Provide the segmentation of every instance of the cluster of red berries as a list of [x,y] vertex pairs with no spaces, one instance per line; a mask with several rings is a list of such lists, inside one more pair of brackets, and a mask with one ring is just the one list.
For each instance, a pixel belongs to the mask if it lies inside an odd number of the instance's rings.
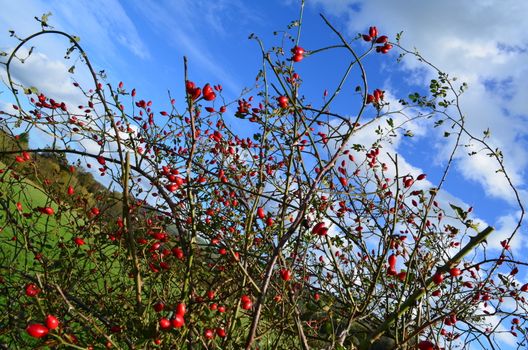
[[186,93],[190,96],[192,100],[196,100],[202,95],[204,100],[209,101],[213,101],[216,97],[215,91],[221,91],[222,87],[219,85],[212,87],[209,83],[205,84],[203,88],[196,87],[195,83],[191,81],[186,81]]
[[15,161],[19,163],[23,163],[31,160],[31,156],[28,152],[24,151],[23,150],[22,155],[15,156]]
[[314,226],[312,230],[312,234],[322,236],[326,236],[328,233],[329,228],[326,227],[324,222],[320,222]]
[[[180,328],[185,325],[185,321],[184,316],[186,312],[186,308],[185,304],[181,303],[177,305],[175,314],[172,319],[168,320],[170,319],[164,317],[159,320],[159,325],[162,330],[168,330],[172,327],[176,328]],[[156,312],[161,312],[165,306],[162,302],[154,304],[154,308]]]
[[388,37],[385,35],[378,36],[378,32],[376,27],[372,25],[369,29],[369,34],[363,34],[362,36],[363,40],[367,41],[368,42],[374,41],[374,43],[379,44],[384,44],[376,46],[376,52],[384,54],[388,53],[393,46],[388,41]]
[[253,306],[253,304],[251,299],[247,294],[246,296],[245,294],[241,296],[241,305],[242,309],[247,310],[251,310]]
[[304,57],[305,52],[304,48],[298,46],[294,46],[291,50],[292,54],[293,54],[292,58],[291,58],[293,62],[300,62]]
[[375,89],[372,94],[368,94],[366,103],[368,104],[372,103],[379,104],[384,98],[384,91],[383,91],[379,89]]
[[51,315],[47,315],[45,319],[45,325],[38,323],[32,323],[27,326],[26,331],[30,336],[36,338],[40,338],[44,337],[48,334],[50,330],[56,330],[59,326],[59,321],[56,316]]

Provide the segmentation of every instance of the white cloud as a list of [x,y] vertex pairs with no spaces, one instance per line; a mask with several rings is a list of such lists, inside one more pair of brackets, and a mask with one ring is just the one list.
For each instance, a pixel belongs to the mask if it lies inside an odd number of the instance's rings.
[[[90,47],[95,48],[99,54],[105,53],[106,58],[112,62],[118,56],[123,56],[122,49],[128,50],[141,59],[148,59],[152,56],[143,42],[134,22],[129,18],[127,13],[121,5],[118,0],[93,0],[91,1],[68,2],[58,1],[53,1],[50,5],[64,23],[65,27],[72,31],[77,32],[81,39],[89,42]],[[82,20],[78,17],[81,16]]]
[[[68,68],[63,61],[50,59],[47,55],[39,52],[35,52],[22,64],[15,60],[12,61],[11,72],[11,76],[16,83],[21,84],[25,87],[35,87],[42,93],[59,101],[68,101],[68,105],[72,107],[84,103],[85,99],[78,89],[72,85],[72,75],[68,73]],[[2,68],[0,75],[7,84],[6,72]],[[79,79],[87,80],[88,76],[80,74],[75,77]],[[26,54],[28,50],[22,49],[22,56]]]
[[[403,45],[416,48],[442,70],[467,82],[471,88],[462,97],[462,109],[465,114],[468,129],[478,137],[489,127],[492,133],[491,144],[501,148],[505,156],[507,169],[516,185],[526,186],[524,179],[528,164],[528,118],[525,102],[528,98],[528,84],[525,78],[528,70],[528,40],[522,35],[528,28],[528,24],[524,19],[528,11],[528,3],[510,0],[504,1],[461,2],[451,0],[439,2],[431,2],[414,0],[403,2],[335,0],[314,2],[331,14],[348,17],[347,26],[348,34],[352,36],[359,32],[364,32],[370,25],[377,25],[379,31],[394,38],[394,34],[403,30]],[[511,200],[512,192],[504,182],[502,175],[494,172],[497,167],[484,160],[485,156],[470,158],[461,155],[457,157],[458,168],[463,176],[482,185],[488,195]],[[402,67],[413,75],[424,71],[416,70],[423,64],[411,59],[405,59]],[[442,145],[440,154],[445,158],[450,145],[443,139],[438,141]],[[432,72],[421,76],[425,80],[433,77]]]
[[[497,226],[495,231],[490,235],[488,240],[489,248],[492,249],[500,250],[503,248],[500,244],[501,241],[509,239],[512,233],[516,227],[518,223],[520,212],[515,214],[510,214],[502,216],[496,222]],[[525,235],[517,234],[512,239],[509,244],[513,253],[517,256],[521,256],[522,252],[528,248],[528,237]]]
[[[80,37],[82,46],[90,48],[89,57],[100,66],[116,71],[127,64],[125,53],[129,52],[141,59],[146,60],[151,59],[151,54],[143,41],[138,29],[118,0],[100,1],[78,1],[74,2],[31,0],[21,0],[19,1],[1,1],[2,10],[0,14],[0,33],[5,34],[9,28],[15,30],[19,37],[24,37],[40,30],[39,24],[35,21],[34,17],[51,12],[48,23],[58,30],[64,30],[70,34]],[[58,59],[63,57],[68,47],[68,40],[58,35],[45,35],[34,41],[38,49],[53,59]],[[15,45],[16,41],[6,35],[0,35],[0,49],[4,50]]]

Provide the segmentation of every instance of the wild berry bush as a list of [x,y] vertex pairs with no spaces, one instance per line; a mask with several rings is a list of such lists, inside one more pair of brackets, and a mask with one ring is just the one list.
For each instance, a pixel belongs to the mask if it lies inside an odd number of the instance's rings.
[[[440,200],[455,152],[468,138],[492,158],[511,186],[500,152],[467,131],[459,101],[466,87],[416,53],[401,47],[399,39],[371,27],[354,37],[346,37],[322,17],[336,41],[318,49],[310,47],[310,37],[299,43],[302,21],[292,22],[280,45],[268,50],[256,35],[263,57],[255,88],[235,101],[225,101],[221,82],[198,82],[189,77],[177,87],[183,106],[171,100],[164,106],[156,106],[138,90],[106,81],[104,75],[95,71],[77,36],[50,28],[44,15],[40,20],[42,30],[22,39],[12,32],[15,47],[4,53],[3,65],[14,104],[1,112],[0,125],[10,146],[0,150],[1,226],[0,284],[1,288],[0,342],[5,348],[228,349],[434,349],[472,346],[492,349],[500,323],[517,338],[519,346],[526,345],[527,285],[516,279],[518,267],[527,263],[514,258],[507,239],[498,255],[486,250],[485,240],[494,230],[477,224],[470,209]],[[62,37],[70,46],[66,54],[88,68],[93,81],[88,87],[72,82],[86,101],[78,107],[49,95],[37,86],[23,86],[11,76],[13,66],[31,58],[33,40],[50,36]],[[398,155],[384,150],[392,139],[412,136],[411,124],[420,119],[453,140],[453,152],[436,184],[400,164]],[[369,83],[365,62],[376,56],[396,65],[395,59],[415,59],[438,74],[421,93],[407,92],[398,97]],[[318,82],[304,81],[296,69],[329,50],[339,50],[348,65],[335,89],[322,91],[323,99],[313,102],[304,97],[303,87]],[[62,176],[42,176],[36,159],[45,153],[62,160]],[[114,192],[98,189],[78,191],[81,168],[99,176]],[[350,110],[343,114],[332,109],[337,93],[350,95]],[[49,147],[34,148],[26,137],[48,137]],[[250,136],[235,134],[232,123],[246,126]],[[344,89],[350,80],[358,82],[355,90]],[[360,135],[369,135],[369,143],[358,142]],[[483,310],[482,304],[493,305],[494,313]]]

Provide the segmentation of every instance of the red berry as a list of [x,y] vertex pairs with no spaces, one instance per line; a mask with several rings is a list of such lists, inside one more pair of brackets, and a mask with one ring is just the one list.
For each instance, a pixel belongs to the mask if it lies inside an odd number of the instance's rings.
[[156,312],[160,312],[165,308],[165,304],[161,302],[157,302],[153,307]]
[[168,184],[164,187],[170,192],[174,192],[178,190],[179,186],[177,184],[169,183],[171,184]]
[[384,94],[383,90],[377,89],[373,91],[373,93],[374,101],[378,103],[381,100],[383,100]]
[[224,328],[217,328],[216,330],[216,334],[220,337],[224,338],[226,336],[226,332]]
[[96,207],[92,207],[94,208],[91,208],[91,213],[95,216],[99,215],[100,214],[100,210]]
[[180,328],[184,326],[185,324],[184,316],[181,314],[175,314],[171,321],[173,327],[176,328]]
[[442,283],[444,279],[443,275],[440,273],[438,272],[434,274],[432,278],[433,282],[438,285]]
[[434,350],[434,345],[432,342],[425,340],[423,340],[418,343],[418,349],[421,350]]
[[401,272],[397,274],[399,280],[403,282],[404,280],[405,282],[406,276],[407,273],[405,271],[401,271]]
[[213,339],[213,338],[215,334],[213,330],[209,329],[205,329],[204,334],[205,338],[208,339]]
[[369,29],[369,36],[374,38],[377,37],[378,33],[377,28],[375,26],[371,26]]
[[67,192],[70,196],[74,194],[74,188],[70,185],[68,188]]
[[371,36],[366,34],[363,34],[362,37],[364,41],[369,42],[372,40]]
[[388,259],[389,266],[392,268],[395,268],[395,264],[396,266],[397,259],[396,255],[392,254],[391,254]]
[[393,48],[393,47],[394,46],[388,43],[385,43],[385,45],[381,46],[379,50],[382,54],[384,54],[389,53],[387,52]]
[[242,309],[247,310],[248,310],[252,309],[252,301],[250,297],[246,295],[242,295],[241,298],[241,305]]
[[303,55],[294,55],[292,58],[293,62],[297,62],[296,63],[301,61],[304,57]]
[[169,319],[165,318],[161,318],[159,321],[159,325],[162,330],[167,330],[171,328],[171,321]]
[[378,38],[377,39],[375,42],[380,44],[382,43],[386,43],[388,41],[388,37],[384,35],[382,36],[381,36]]
[[291,271],[287,269],[281,269],[280,271],[280,275],[282,280],[287,281],[291,280],[292,276]]
[[452,277],[456,277],[461,275],[462,273],[462,271],[458,268],[455,267],[450,269],[450,274]]
[[263,208],[261,207],[260,206],[257,210],[257,215],[260,219],[264,219],[265,217],[265,213]]
[[187,80],[186,83],[186,92],[190,94],[192,94],[192,92],[195,88],[196,87],[194,82]]
[[59,321],[58,318],[52,315],[47,315],[45,319],[46,327],[52,330],[56,329],[59,325]]
[[40,290],[35,284],[31,283],[30,283],[25,286],[25,292],[26,296],[33,297],[34,297],[40,293]]
[[51,215],[55,214],[54,213],[54,209],[50,207],[46,207],[42,209],[42,213],[52,216]]
[[288,98],[285,96],[281,96],[277,98],[280,107],[285,109],[288,108]]
[[291,51],[295,55],[304,55],[305,51],[304,48],[298,46],[294,46]]
[[319,222],[321,223],[316,224],[312,230],[312,234],[314,234],[322,236],[326,236],[327,232],[328,232],[328,228],[325,227],[325,223],[323,222]]
[[196,100],[201,94],[202,93],[201,88],[196,88],[192,91],[191,96],[191,98],[194,100]]
[[184,253],[182,249],[178,247],[175,247],[171,249],[171,250],[173,254],[177,259],[182,260],[184,257]]
[[31,324],[27,326],[26,330],[28,334],[32,337],[37,338],[41,338],[47,335],[49,331],[49,329],[45,326],[41,324]]
[[104,157],[103,156],[99,156],[98,155],[97,160],[99,164],[104,166],[106,163],[106,161]]
[[183,303],[179,303],[176,307],[176,314],[183,315],[181,316],[185,315],[186,311],[186,305]]
[[304,58],[304,54],[305,52],[304,48],[297,46],[296,46],[292,48],[291,51],[293,55],[292,60],[295,62],[299,62]]
[[210,85],[211,84],[206,84],[203,88],[203,96],[206,101],[211,101],[215,99],[216,97],[216,95],[213,89]]

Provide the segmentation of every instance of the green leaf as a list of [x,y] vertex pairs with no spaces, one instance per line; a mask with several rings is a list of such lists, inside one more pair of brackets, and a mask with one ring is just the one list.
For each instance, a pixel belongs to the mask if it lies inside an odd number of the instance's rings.
[[454,210],[457,215],[457,217],[462,218],[460,219],[466,220],[467,216],[467,212],[466,212],[461,208],[452,204],[450,204],[450,207]]
[[52,17],[52,13],[50,12],[47,13],[42,15],[41,17],[41,21],[44,23],[46,23],[48,20],[51,15]]
[[31,86],[26,89],[26,91],[30,92],[27,94],[31,94],[31,93],[35,94],[39,94],[39,90],[34,86]]
[[499,273],[498,276],[500,278],[504,285],[510,285],[510,282],[507,277],[506,278],[503,274]]
[[399,43],[403,34],[403,31],[400,31],[400,32],[396,34],[396,42]]
[[72,66],[68,69],[68,72],[72,74],[73,74],[75,70],[75,65],[74,65]]

